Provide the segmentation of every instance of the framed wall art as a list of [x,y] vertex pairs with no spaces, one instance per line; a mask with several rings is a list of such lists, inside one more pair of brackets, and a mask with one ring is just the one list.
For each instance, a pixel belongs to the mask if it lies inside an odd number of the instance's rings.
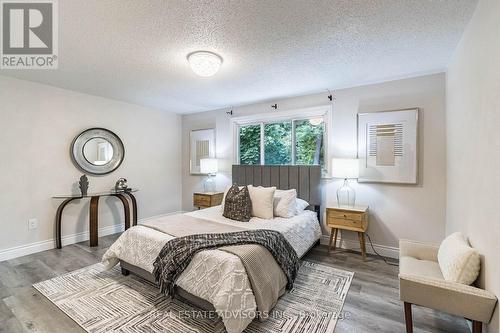
[[402,184],[418,184],[418,120],[419,108],[358,114],[358,157],[360,161],[360,167],[359,182],[397,183]]
[[200,170],[200,160],[206,158],[215,158],[215,129],[212,128],[210,129],[192,130],[190,133],[190,174],[202,174]]

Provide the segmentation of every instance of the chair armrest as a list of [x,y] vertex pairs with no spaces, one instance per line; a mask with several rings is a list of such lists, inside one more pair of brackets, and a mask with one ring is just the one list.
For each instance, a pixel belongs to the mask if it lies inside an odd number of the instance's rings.
[[438,261],[437,256],[439,248],[439,245],[401,239],[399,242],[399,248],[400,258],[406,256],[411,257],[422,260],[434,261],[436,262]]
[[449,281],[442,279],[431,278],[413,275],[399,274],[400,286],[400,299],[406,302],[423,306],[442,311],[474,320],[486,323],[490,321],[497,302],[497,297],[491,292],[478,288]]

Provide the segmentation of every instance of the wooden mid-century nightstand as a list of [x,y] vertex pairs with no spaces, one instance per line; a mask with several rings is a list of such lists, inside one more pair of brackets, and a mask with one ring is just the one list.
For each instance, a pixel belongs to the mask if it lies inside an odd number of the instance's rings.
[[223,199],[224,193],[225,192],[199,192],[193,194],[193,206],[199,208],[197,209],[201,209],[216,206],[221,204]]
[[329,252],[334,238],[333,247],[335,251],[337,239],[339,229],[349,231],[357,231],[360,244],[361,252],[364,260],[366,257],[365,234],[368,224],[368,207],[366,206],[346,207],[343,206],[339,207],[331,207],[326,209],[327,221],[327,225],[331,230],[329,246]]

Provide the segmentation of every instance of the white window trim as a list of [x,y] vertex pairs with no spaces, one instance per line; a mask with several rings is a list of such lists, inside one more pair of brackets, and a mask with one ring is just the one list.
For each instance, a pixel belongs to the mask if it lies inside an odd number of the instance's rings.
[[[256,114],[247,116],[243,116],[231,118],[230,124],[233,135],[233,157],[232,159],[234,164],[239,164],[239,126],[285,121],[289,121],[305,119],[317,117],[323,117],[325,124],[325,141],[324,145],[325,157],[325,167],[327,172],[326,176],[330,174],[331,155],[332,117],[333,110],[331,104],[321,106],[296,109],[284,111],[271,111],[268,113]],[[263,152],[264,148],[264,139],[261,135],[261,164],[264,165],[264,156]],[[292,159],[294,159],[294,153],[292,150]],[[292,126],[292,131],[294,130]]]

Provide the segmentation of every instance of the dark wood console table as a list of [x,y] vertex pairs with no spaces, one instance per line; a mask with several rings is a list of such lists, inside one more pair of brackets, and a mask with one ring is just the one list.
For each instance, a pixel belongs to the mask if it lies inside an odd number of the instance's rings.
[[100,197],[104,197],[109,196],[118,198],[124,206],[125,231],[130,227],[130,208],[128,199],[129,197],[132,204],[132,224],[133,226],[137,225],[137,203],[134,195],[132,194],[138,191],[138,189],[131,189],[133,190],[116,192],[112,191],[108,192],[90,193],[85,196],[79,195],[54,196],[53,199],[64,199],[64,200],[57,209],[56,218],[56,246],[58,249],[62,249],[61,234],[61,226],[63,210],[72,201],[86,198],[90,198],[89,226],[90,242],[90,246],[94,247],[98,245],[98,206]]

